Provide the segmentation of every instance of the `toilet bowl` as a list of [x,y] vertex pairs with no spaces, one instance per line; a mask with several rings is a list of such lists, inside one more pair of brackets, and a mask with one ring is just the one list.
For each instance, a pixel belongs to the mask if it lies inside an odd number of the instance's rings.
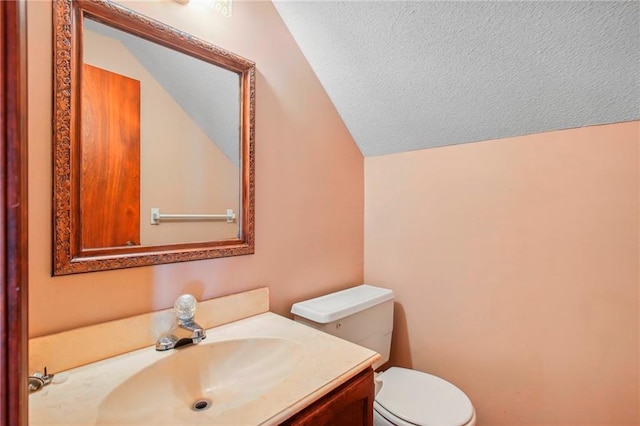
[[475,426],[475,411],[469,398],[458,388],[452,384],[436,376],[415,370],[397,367],[391,367],[375,377],[383,383],[380,390],[376,395],[374,403],[374,426],[381,426]]
[[[475,426],[476,422],[475,410],[469,398],[456,386],[439,377],[415,370],[398,367],[391,367],[384,371],[376,374],[377,390],[374,402],[374,426]],[[294,320],[378,352],[382,358],[372,367],[376,369],[389,360],[393,319],[393,292],[388,289],[367,285],[362,285],[293,304],[291,311],[294,315]]]

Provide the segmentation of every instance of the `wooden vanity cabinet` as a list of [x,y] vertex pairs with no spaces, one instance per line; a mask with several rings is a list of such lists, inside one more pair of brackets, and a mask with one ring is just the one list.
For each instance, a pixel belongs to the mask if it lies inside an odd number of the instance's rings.
[[373,426],[373,420],[374,382],[372,369],[368,368],[362,372],[281,424],[281,426],[301,426],[305,425],[312,426]]

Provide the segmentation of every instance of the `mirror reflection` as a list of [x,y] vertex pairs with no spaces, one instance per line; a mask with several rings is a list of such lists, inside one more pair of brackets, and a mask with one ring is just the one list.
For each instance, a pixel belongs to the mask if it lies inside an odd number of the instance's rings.
[[238,74],[199,59],[108,26],[86,17],[83,22],[83,57],[81,107],[82,114],[80,195],[83,250],[119,246],[154,245],[231,239],[239,238],[240,183],[240,78]]
[[252,254],[255,246],[254,206],[255,194],[254,149],[255,127],[255,65],[252,61],[109,0],[53,0],[54,55],[53,104],[54,121],[53,150],[53,275],[59,275]]

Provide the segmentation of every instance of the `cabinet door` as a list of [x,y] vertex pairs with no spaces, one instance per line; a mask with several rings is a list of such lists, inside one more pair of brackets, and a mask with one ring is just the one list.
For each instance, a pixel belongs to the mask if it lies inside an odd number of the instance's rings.
[[312,426],[373,426],[373,411],[374,389],[373,370],[369,368],[358,375],[282,424],[286,426],[301,426],[305,425]]

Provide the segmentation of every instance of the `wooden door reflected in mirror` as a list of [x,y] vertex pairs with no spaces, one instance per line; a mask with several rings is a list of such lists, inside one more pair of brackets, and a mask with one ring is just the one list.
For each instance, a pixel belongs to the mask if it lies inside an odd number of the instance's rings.
[[82,107],[81,140],[82,146],[80,176],[81,246],[87,249],[140,245],[140,81],[83,63],[82,75],[81,103]]

